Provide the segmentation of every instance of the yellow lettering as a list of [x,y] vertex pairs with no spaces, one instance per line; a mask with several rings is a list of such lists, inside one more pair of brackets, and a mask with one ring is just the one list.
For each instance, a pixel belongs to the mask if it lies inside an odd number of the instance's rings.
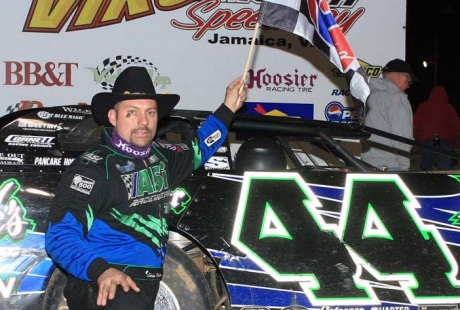
[[96,17],[100,12],[101,7],[104,2],[104,0],[88,0],[84,2],[84,5],[81,10],[74,24],[75,27],[83,26],[87,25],[91,25],[95,22],[96,18]]
[[[28,15],[24,28],[24,32],[60,32],[64,26],[69,23],[68,31],[73,31],[101,27],[120,23],[123,19],[127,21],[155,14],[154,2],[159,10],[169,11],[181,8],[197,0],[33,0]],[[73,19],[68,23],[71,17]]]
[[117,1],[111,1],[101,21],[102,23],[109,22],[114,20],[118,20],[123,14],[127,14],[126,18],[138,15],[143,16],[147,13],[154,14],[154,10],[150,0],[119,0]]
[[51,0],[34,0],[32,4],[32,8],[29,12],[28,21],[29,21],[27,26],[31,28],[42,29],[57,29],[62,27],[70,13],[74,10],[77,5],[79,1],[77,0],[59,0],[55,1]]

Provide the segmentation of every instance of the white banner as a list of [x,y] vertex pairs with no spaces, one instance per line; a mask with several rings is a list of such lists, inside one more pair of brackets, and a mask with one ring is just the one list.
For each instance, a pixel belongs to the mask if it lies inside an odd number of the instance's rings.
[[[203,0],[199,1],[167,0],[114,0],[110,1],[46,0],[1,0],[0,21],[1,56],[0,115],[33,107],[78,104],[90,104],[94,94],[109,90],[116,75],[128,65],[142,65],[149,69],[155,82],[157,92],[177,93],[182,97],[177,108],[186,109],[215,110],[222,101],[227,84],[238,76],[243,75],[258,14],[259,1],[238,0],[234,1]],[[245,112],[250,113],[291,116],[343,122],[353,121],[356,117],[345,79],[329,60],[319,51],[300,38],[286,31],[265,28],[260,31],[252,55],[247,81],[250,85]],[[373,78],[379,77],[383,64],[394,58],[404,59],[406,2],[402,0],[329,0],[329,6],[359,60]]]

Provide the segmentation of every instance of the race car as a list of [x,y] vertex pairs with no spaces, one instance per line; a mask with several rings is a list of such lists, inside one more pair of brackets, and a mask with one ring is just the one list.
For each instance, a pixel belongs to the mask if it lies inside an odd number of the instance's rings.
[[[364,126],[284,117],[237,114],[230,128],[228,139],[211,159],[176,188],[167,202],[168,220],[171,232],[164,275],[154,309],[219,310],[229,309],[240,310],[306,309],[337,310],[456,310],[460,301],[460,278],[458,271],[460,252],[460,176],[454,173],[384,172],[361,161],[349,148],[371,134]],[[100,127],[94,121],[89,107],[76,105],[23,110],[3,116],[0,124],[0,309],[54,310],[67,308],[62,292],[66,281],[65,273],[49,258],[44,247],[45,222],[57,184],[66,167],[88,148],[99,142]],[[209,111],[176,110],[160,122],[156,139],[180,141],[189,137],[209,115]]]

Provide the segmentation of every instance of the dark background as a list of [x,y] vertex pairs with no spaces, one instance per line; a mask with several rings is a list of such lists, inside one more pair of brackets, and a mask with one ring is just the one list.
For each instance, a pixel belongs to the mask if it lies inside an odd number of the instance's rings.
[[[407,91],[414,113],[420,102],[427,99],[431,90],[434,85],[444,86],[448,92],[450,101],[457,110],[457,112],[460,116],[460,78],[459,80],[460,68],[457,59],[460,48],[458,48],[460,36],[460,0],[407,0],[406,33],[406,61],[410,64],[415,75],[419,78],[419,82],[413,83]],[[429,62],[429,66],[426,69],[422,64],[423,59]]]

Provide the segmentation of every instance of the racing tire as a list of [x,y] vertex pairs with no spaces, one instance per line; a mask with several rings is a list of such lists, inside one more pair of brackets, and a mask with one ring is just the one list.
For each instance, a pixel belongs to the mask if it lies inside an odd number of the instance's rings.
[[[200,271],[196,264],[188,257],[186,253],[177,246],[169,242],[164,268],[164,272],[163,277],[155,303],[155,310],[196,309],[204,310],[213,309],[212,301],[213,295],[204,275]],[[42,310],[68,310],[67,304],[63,295],[63,291],[66,284],[66,276],[60,269],[56,268],[51,277],[46,290]]]
[[63,293],[67,278],[65,274],[58,268],[56,268],[51,276],[46,289],[42,309],[45,310],[68,310],[68,308],[65,297],[64,297]]
[[212,304],[213,296],[208,283],[206,279],[197,266],[183,250],[173,243],[169,243],[164,268],[164,273],[158,294],[155,303],[155,310],[192,309],[209,310],[214,308]]

